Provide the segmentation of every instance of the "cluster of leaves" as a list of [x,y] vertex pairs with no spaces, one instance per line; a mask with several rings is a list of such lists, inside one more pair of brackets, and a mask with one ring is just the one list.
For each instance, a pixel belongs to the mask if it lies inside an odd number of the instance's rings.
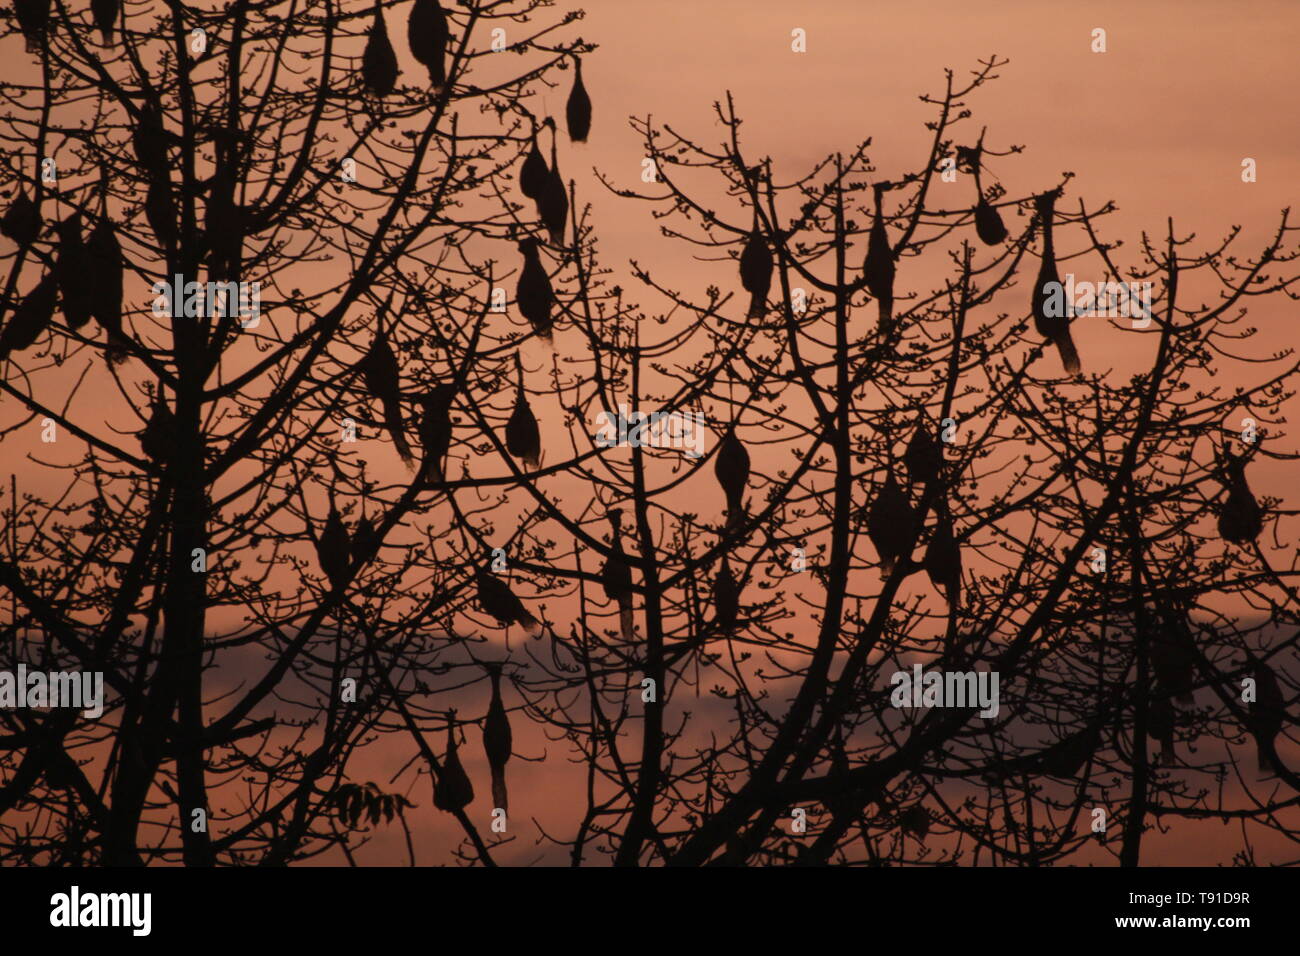
[[351,829],[357,829],[364,815],[372,826],[382,821],[389,823],[414,805],[400,794],[383,792],[372,781],[364,784],[348,783],[340,784],[330,796],[329,801],[335,808],[338,821]]

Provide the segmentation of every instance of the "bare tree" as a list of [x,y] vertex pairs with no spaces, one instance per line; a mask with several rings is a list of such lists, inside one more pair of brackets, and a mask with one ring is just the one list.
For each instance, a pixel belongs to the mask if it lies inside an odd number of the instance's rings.
[[[795,175],[745,150],[735,103],[715,104],[726,138],[715,145],[636,119],[657,182],[640,192],[604,176],[621,209],[646,204],[673,246],[713,260],[718,282],[697,295],[634,260],[624,276],[604,264],[567,143],[587,139],[593,102],[577,68],[593,47],[527,3],[417,3],[405,8],[237,3],[219,14],[169,4],[156,24],[131,11],[108,50],[91,48],[92,21],[59,7],[37,41],[41,79],[9,88],[8,137],[26,145],[8,176],[10,256],[3,325],[5,442],[27,441],[45,418],[80,450],[63,484],[11,502],[0,580],[12,597],[12,661],[104,672],[110,698],[103,718],[4,710],[0,844],[15,862],[288,863],[334,849],[353,859],[377,827],[438,810],[465,834],[457,857],[487,866],[529,824],[531,795],[511,791],[512,759],[529,733],[565,742],[584,800],[541,839],[579,863],[1054,863],[1096,846],[1135,866],[1149,826],[1209,818],[1249,820],[1285,836],[1297,781],[1285,748],[1295,693],[1294,511],[1252,494],[1247,473],[1262,458],[1292,459],[1280,426],[1297,367],[1291,352],[1263,354],[1243,320],[1248,295],[1293,299],[1294,230],[1284,213],[1273,240],[1252,259],[1231,252],[1235,235],[1202,252],[1172,224],[1127,263],[1103,231],[1111,206],[1074,199],[1071,176],[1012,189],[1015,145],[972,127],[969,101],[1004,64],[994,58],[932,99],[931,146],[909,171],[874,168],[868,139]],[[200,273],[212,281],[261,284],[261,321],[133,306],[138,289]],[[937,672],[996,674],[1000,706],[896,707],[893,676],[918,664]],[[1077,316],[1061,306],[1061,278],[1089,269],[1104,283],[1152,288],[1149,313],[1119,315],[1098,296]],[[1096,323],[1143,358],[1139,372],[1107,368],[1078,323]],[[408,755],[388,782],[355,775],[365,752]],[[408,16],[418,75],[401,76],[389,33]],[[535,90],[563,82],[565,125],[535,109]],[[492,784],[465,766],[479,726]],[[116,286],[109,226],[125,267],[121,311],[108,307]],[[1213,382],[1229,368],[1257,385],[1228,389]],[[27,205],[59,228],[29,230]]]
[[[5,713],[4,851],[15,860],[129,863],[180,857],[190,865],[245,861],[286,863],[350,841],[358,805],[393,820],[405,803],[346,774],[353,751],[390,732],[407,733],[393,695],[452,638],[429,631],[428,620],[450,612],[442,586],[457,569],[424,567],[415,554],[445,531],[400,535],[450,484],[414,470],[398,485],[385,482],[392,447],[407,458],[419,403],[439,382],[466,381],[496,287],[519,265],[494,263],[508,235],[536,218],[509,181],[533,140],[529,98],[586,46],[535,3],[486,3],[448,8],[423,0],[395,7],[237,2],[217,12],[174,3],[110,18],[111,42],[99,47],[83,14],[57,4],[37,42],[31,82],[7,84],[6,137],[22,145],[3,173],[11,199],[4,230],[19,246],[7,259],[4,381],[10,448],[44,420],[81,451],[69,468],[45,468],[38,493],[10,503],[2,581],[13,599],[11,662],[104,673],[110,704],[98,722],[68,711]],[[422,72],[400,77],[390,29],[407,39]],[[511,321],[500,331],[499,352],[526,332]],[[504,30],[511,55],[492,48]]]

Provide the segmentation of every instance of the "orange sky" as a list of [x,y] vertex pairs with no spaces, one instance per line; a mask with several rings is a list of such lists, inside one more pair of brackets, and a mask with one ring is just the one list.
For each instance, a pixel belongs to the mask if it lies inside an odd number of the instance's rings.
[[[652,115],[709,147],[724,135],[710,105],[730,90],[746,123],[742,131],[750,156],[771,155],[778,179],[801,174],[826,155],[873,136],[872,157],[883,179],[916,166],[928,145],[932,107],[917,101],[918,93],[941,94],[945,67],[963,76],[991,53],[1011,60],[997,80],[969,100],[991,150],[1024,143],[1024,155],[989,159],[990,171],[1018,196],[1054,183],[1065,169],[1077,174],[1066,197],[1118,203],[1119,212],[1105,220],[1106,236],[1126,239],[1119,260],[1133,262],[1141,228],[1162,236],[1167,215],[1207,245],[1240,223],[1242,251],[1253,251],[1277,226],[1279,209],[1294,204],[1300,182],[1300,125],[1282,99],[1300,81],[1300,5],[1291,0],[1226,4],[1209,0],[1053,4],[1027,0],[993,2],[661,1],[654,3],[595,2],[569,33],[600,45],[584,62],[584,75],[594,103],[594,127],[588,145],[561,144],[561,168],[578,182],[579,199],[595,203],[594,222],[604,264],[619,270],[629,257],[649,264],[669,284],[699,293],[711,282],[736,287],[734,265],[693,263],[680,245],[660,238],[647,206],[615,200],[588,173],[594,165],[616,182],[639,187],[642,147],[626,117]],[[526,863],[546,856],[526,815],[556,826],[573,820],[562,748],[527,732],[520,716],[515,721],[518,756],[509,764],[518,841],[499,855],[503,862]],[[432,810],[426,779],[410,821],[422,862],[442,861],[459,836],[451,818]],[[1215,825],[1196,840],[1164,840],[1162,863],[1224,862],[1241,839],[1238,830]],[[1099,366],[1131,357],[1131,342],[1098,325],[1076,331],[1081,351]],[[405,738],[395,738],[398,755],[372,750],[361,753],[350,776],[385,783],[411,750]],[[1295,307],[1273,300],[1253,316],[1278,347],[1295,342]],[[462,756],[480,794],[472,809],[486,814],[487,783],[479,732],[471,728]],[[401,831],[392,827],[358,856],[370,863],[404,861]],[[1286,465],[1261,464],[1251,480],[1258,494],[1287,490]],[[962,175],[956,184],[940,185],[934,201],[954,207],[971,205],[971,183]],[[388,22],[407,82],[417,73],[404,43],[404,7]],[[561,114],[570,73],[542,102],[549,113]],[[1258,161],[1258,182],[1240,181],[1244,157]],[[1108,53],[1091,53],[1093,29],[1105,28]],[[791,30],[806,31],[807,53],[791,52]],[[465,715],[481,714],[483,702],[464,699]],[[18,466],[24,482],[38,480],[30,467]],[[652,311],[656,302],[637,288],[634,293]],[[21,39],[9,38],[7,54],[21,49]],[[11,441],[2,448],[6,459],[18,451]],[[441,753],[442,736],[430,740]]]
[[[872,158],[884,178],[917,166],[931,136],[922,126],[934,113],[916,94],[941,93],[946,66],[962,77],[993,52],[1010,60],[997,81],[970,98],[978,127],[988,125],[988,146],[1001,150],[1013,143],[1028,147],[1021,156],[989,159],[990,168],[1015,196],[1045,187],[1067,169],[1077,174],[1066,193],[1072,205],[1081,195],[1094,207],[1111,198],[1120,209],[1104,222],[1107,237],[1125,239],[1119,261],[1134,262],[1141,228],[1163,237],[1167,216],[1206,245],[1240,224],[1242,249],[1253,252],[1276,229],[1279,211],[1300,196],[1300,130],[1277,94],[1300,81],[1300,6],[1288,1],[1226,5],[1205,0],[1142,3],[936,2],[660,2],[650,6],[622,1],[590,5],[575,33],[600,45],[584,62],[584,76],[594,102],[594,127],[587,146],[561,143],[561,168],[578,182],[579,197],[595,204],[594,223],[606,266],[636,258],[668,285],[699,292],[712,281],[735,288],[734,265],[695,263],[680,245],[661,238],[645,204],[621,204],[581,174],[593,165],[619,185],[640,188],[642,143],[625,118],[647,114],[710,147],[724,137],[711,103],[733,92],[749,157],[772,156],[776,178],[793,179],[827,154],[873,136]],[[522,755],[549,760],[510,763],[512,792],[526,792],[530,813],[557,828],[578,809],[557,779],[559,746],[535,739]],[[1169,865],[1227,863],[1242,840],[1237,826],[1179,824],[1172,835],[1148,834],[1146,859]],[[1098,365],[1126,363],[1133,341],[1105,328],[1076,330],[1081,352]],[[1271,301],[1251,314],[1278,344],[1295,342],[1293,308]],[[423,814],[411,821],[425,847],[450,847],[449,817]],[[1260,462],[1251,473],[1257,494],[1288,489],[1285,464]],[[499,857],[514,863],[561,858],[533,845],[533,827]],[[957,183],[938,186],[935,203],[970,205],[971,183],[962,175]],[[470,730],[467,768],[485,793],[486,770],[477,733]],[[400,835],[379,834],[372,860],[403,854]],[[543,100],[548,112],[561,112],[568,79]],[[1106,29],[1108,53],[1091,53],[1092,29]],[[1241,160],[1257,160],[1258,182],[1241,182]],[[807,53],[790,52],[791,30],[806,30]],[[1101,853],[1083,853],[1074,862],[1107,863]],[[710,479],[694,490],[721,499]],[[649,307],[654,298],[634,285],[633,294]]]

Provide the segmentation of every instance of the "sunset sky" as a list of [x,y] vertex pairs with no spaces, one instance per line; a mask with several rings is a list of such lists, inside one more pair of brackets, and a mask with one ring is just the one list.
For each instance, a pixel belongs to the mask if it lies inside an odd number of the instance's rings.
[[[586,145],[560,140],[560,165],[582,204],[589,203],[601,263],[649,316],[665,313],[669,305],[630,276],[629,259],[699,302],[714,283],[739,294],[736,263],[663,237],[651,204],[613,196],[596,174],[618,187],[655,193],[641,178],[644,149],[628,118],[649,118],[710,149],[726,137],[712,104],[733,96],[748,159],[771,158],[774,179],[789,183],[835,152],[848,152],[868,137],[877,179],[920,168],[929,149],[934,108],[917,97],[943,95],[946,69],[959,85],[991,55],[1010,61],[965,101],[975,116],[961,125],[956,142],[973,143],[982,127],[990,153],[1023,145],[1020,155],[988,156],[984,186],[1001,183],[1011,197],[1036,194],[1074,173],[1058,210],[1115,203],[1118,210],[1098,223],[1103,240],[1124,242],[1112,255],[1125,267],[1139,265],[1141,232],[1162,245],[1170,217],[1180,238],[1195,232],[1195,248],[1212,247],[1240,226],[1235,253],[1251,257],[1278,229],[1282,211],[1300,197],[1300,130],[1290,98],[1300,79],[1300,5],[1293,0],[1115,0],[1054,4],[1031,0],[984,3],[913,0],[658,0],[592,0],[584,18],[564,29],[564,42],[579,37],[598,48],[583,58],[583,74],[594,105],[593,131]],[[518,714],[513,718],[515,755],[509,766],[513,842],[495,852],[502,864],[564,863],[568,852],[539,837],[539,829],[567,838],[583,803],[584,770],[567,743]],[[1172,834],[1149,834],[1150,863],[1227,865],[1244,840],[1240,827],[1179,821]],[[53,495],[68,478],[24,458],[67,464],[82,457],[81,445],[42,446],[34,426],[0,446],[6,497],[11,472],[23,491]],[[1076,322],[1074,334],[1089,370],[1142,371],[1152,341],[1097,320]],[[421,863],[446,862],[464,836],[451,816],[433,810],[427,773],[408,794],[419,807],[406,816]],[[413,773],[392,779],[417,753],[404,732],[356,753],[348,777],[406,793]],[[1249,322],[1263,331],[1251,348],[1289,349],[1300,342],[1300,303],[1275,296],[1251,305]],[[137,429],[99,363],[77,409],[120,436]],[[245,687],[268,667],[263,647],[228,650],[224,670],[207,675],[209,696]],[[488,827],[488,775],[479,728],[468,727],[460,755],[479,795],[469,811],[482,831]],[[1296,462],[1262,460],[1252,465],[1251,482],[1257,496],[1294,494]],[[355,858],[362,864],[404,864],[407,846],[399,826],[381,827]],[[709,521],[722,511],[722,497],[710,469],[695,477],[681,491]],[[405,42],[406,4],[391,8],[388,21],[406,84],[423,80]],[[973,206],[973,183],[964,173],[953,183],[937,182],[928,202],[948,210]],[[546,446],[568,447],[557,398],[536,402]],[[672,710],[726,721],[727,703],[682,692]],[[451,694],[463,719],[476,720],[487,708],[486,680]],[[562,117],[572,70],[556,88],[529,102],[536,114]],[[929,289],[945,274],[904,259],[905,285]],[[1257,854],[1264,863],[1295,856],[1276,834],[1265,833]],[[380,478],[398,483],[409,478],[386,449],[375,457]],[[745,226],[749,215],[734,198],[716,197],[721,218]],[[523,353],[530,375],[553,357],[534,342]],[[582,505],[583,482],[566,475],[554,481]],[[241,622],[244,607],[214,609],[211,622]],[[1071,862],[1112,864],[1108,852],[1084,850]],[[499,462],[470,458],[479,475],[505,473]],[[152,298],[145,288],[129,287],[126,296],[140,309]],[[2,55],[21,57],[22,37],[7,38]],[[1013,235],[1026,224],[1008,207],[1003,214]],[[1242,182],[1243,160],[1254,160],[1256,182]],[[1061,246],[1078,248],[1078,232],[1060,234]],[[346,861],[332,851],[312,862],[336,865]],[[1099,280],[1092,258],[1077,279]],[[507,654],[495,631],[489,659]],[[1009,296],[1028,297],[1030,273]],[[851,255],[858,269],[866,241],[860,237]],[[518,629],[511,629],[511,652],[521,659]],[[71,381],[82,365],[52,373]],[[508,535],[513,517],[503,514],[496,522]],[[441,755],[444,735],[426,735]],[[515,689],[507,687],[507,706],[520,703]],[[500,258],[516,266],[513,248]]]
[[[1300,128],[1280,92],[1300,83],[1300,8],[1284,0],[1223,5],[1212,0],[1047,4],[1029,0],[991,4],[948,2],[688,2],[669,0],[649,6],[627,2],[591,4],[574,32],[600,48],[584,60],[584,76],[594,103],[594,127],[587,146],[562,143],[561,164],[583,199],[594,202],[596,234],[607,265],[635,258],[666,283],[700,291],[711,282],[734,283],[734,265],[691,262],[679,244],[660,238],[648,206],[617,200],[582,174],[594,166],[617,184],[654,191],[639,182],[643,149],[627,118],[649,116],[708,147],[725,137],[711,104],[733,93],[750,157],[772,156],[776,178],[796,178],[825,156],[872,136],[870,155],[884,178],[919,164],[931,139],[923,125],[934,113],[917,95],[942,93],[946,67],[960,80],[991,54],[1011,60],[996,82],[970,96],[974,133],[987,124],[989,149],[1025,145],[1022,155],[988,159],[989,169],[1015,195],[1042,189],[1067,170],[1076,173],[1061,207],[1114,200],[1119,211],[1103,220],[1106,239],[1123,239],[1118,261],[1136,262],[1141,229],[1163,240],[1167,217],[1208,245],[1239,224],[1241,249],[1253,252],[1278,227],[1280,211],[1300,198]],[[1180,823],[1171,837],[1148,834],[1151,858],[1165,864],[1227,863],[1242,839],[1237,827]],[[558,743],[517,750],[542,762],[511,761],[510,776],[541,821],[566,819],[565,802],[578,796],[559,781]],[[1279,347],[1296,343],[1296,307],[1275,299],[1253,309],[1252,318]],[[1081,351],[1101,364],[1129,362],[1131,343],[1107,328],[1076,331]],[[1293,486],[1286,463],[1261,462],[1251,474],[1256,492],[1282,494]],[[528,831],[501,858],[518,863],[565,857],[534,845]],[[964,174],[953,184],[938,184],[937,203],[969,206],[972,186]],[[442,818],[423,815],[412,825],[434,846],[451,836]],[[486,786],[486,770],[476,733],[461,752],[473,778]],[[400,835],[380,834],[367,860],[402,854]],[[548,112],[561,113],[568,88],[565,84],[542,100]],[[1242,183],[1242,159],[1256,159],[1258,182]],[[807,53],[791,52],[793,29],[806,30]],[[1105,29],[1107,53],[1091,53],[1094,28]],[[1106,855],[1084,853],[1077,860],[1105,864]]]

